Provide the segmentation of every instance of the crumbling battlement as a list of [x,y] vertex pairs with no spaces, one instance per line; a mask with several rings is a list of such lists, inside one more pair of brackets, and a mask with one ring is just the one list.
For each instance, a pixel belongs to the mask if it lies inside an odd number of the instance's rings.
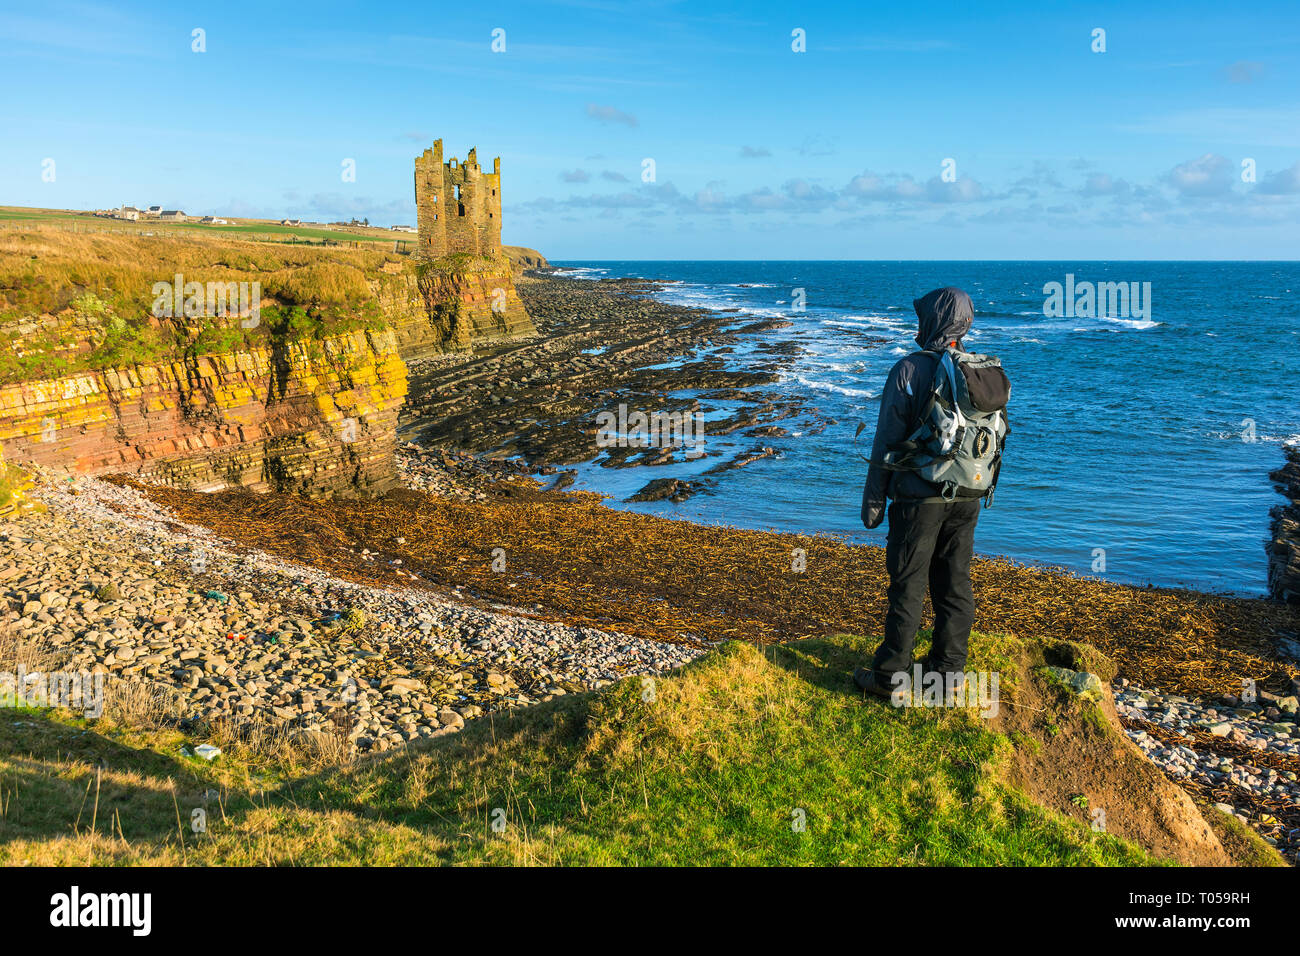
[[492,172],[484,173],[477,160],[476,149],[471,149],[463,164],[453,158],[444,164],[442,142],[440,138],[415,161],[415,196],[418,228],[417,255],[430,259],[459,254],[492,257],[501,255],[500,157],[495,158]]

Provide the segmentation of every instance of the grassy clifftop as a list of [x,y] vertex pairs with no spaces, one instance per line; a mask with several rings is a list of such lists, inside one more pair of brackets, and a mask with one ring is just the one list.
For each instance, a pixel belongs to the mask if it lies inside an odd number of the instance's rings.
[[[383,318],[373,293],[375,277],[402,267],[400,255],[352,249],[282,246],[224,239],[65,233],[35,229],[0,231],[0,382],[54,377],[78,371],[169,361],[185,353],[212,354],[257,347],[278,336],[321,336],[383,325]],[[178,273],[185,283],[250,283],[260,284],[260,320],[251,328],[232,315],[163,318],[153,315],[157,283],[174,283]]]
[[538,251],[529,247],[515,246],[503,246],[503,251],[510,261],[513,269],[517,272],[529,269],[548,268],[550,265],[547,259]]
[[[1123,739],[1102,706],[1055,687],[1038,664],[1045,659],[1080,661],[1081,649],[976,636],[971,667],[1001,671],[1002,713],[1038,716],[984,720],[968,709],[899,708],[854,694],[848,675],[871,641],[843,636],[764,648],[734,641],[668,678],[626,680],[606,690],[474,722],[458,735],[341,768],[223,729],[192,739],[150,723],[139,700],[94,723],[54,712],[0,712],[0,776],[6,795],[0,858],[4,863],[405,864],[423,863],[622,864],[1147,865],[1158,861],[1276,864],[1274,851],[1211,809],[1206,819]],[[1049,746],[1055,761],[1076,757],[1068,788],[1054,794],[1050,777],[1030,788],[1024,776]],[[181,755],[183,747],[211,738],[225,751],[213,764]],[[1090,809],[1104,793],[1112,832],[1096,828]],[[191,827],[194,809],[205,811],[205,832]]]
[[[51,378],[78,372],[173,361],[187,354],[219,354],[257,349],[277,339],[317,339],[359,330],[392,327],[435,341],[426,307],[416,294],[417,273],[432,268],[454,275],[485,269],[505,270],[504,279],[494,278],[490,285],[501,285],[513,297],[506,261],[450,260],[421,264],[406,256],[373,248],[348,248],[254,242],[217,234],[147,236],[103,233],[73,233],[37,226],[0,230],[0,384]],[[241,321],[231,303],[220,316],[209,307],[200,315],[156,316],[157,282],[175,285],[178,274],[183,284],[220,284],[233,291],[240,284],[258,284],[258,321]],[[528,324],[516,295],[510,310],[519,329]],[[459,307],[459,295],[450,295],[449,307]],[[467,327],[463,339],[470,340],[473,330]]]

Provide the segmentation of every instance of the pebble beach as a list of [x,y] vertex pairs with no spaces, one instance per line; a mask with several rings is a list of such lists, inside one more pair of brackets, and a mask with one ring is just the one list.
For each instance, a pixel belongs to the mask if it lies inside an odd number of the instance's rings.
[[[110,687],[147,687],[181,726],[196,730],[219,722],[270,727],[307,749],[347,756],[388,751],[422,739],[454,735],[472,720],[601,687],[627,676],[662,674],[700,657],[722,637],[694,631],[679,641],[655,640],[646,614],[621,624],[641,634],[557,621],[554,608],[506,598],[516,591],[472,592],[445,578],[433,581],[409,560],[356,543],[347,557],[370,573],[346,575],[295,560],[232,532],[228,538],[167,508],[143,486],[37,467],[31,496],[44,507],[0,525],[0,636],[37,650],[43,670],[106,675]],[[472,367],[426,362],[394,455],[401,489],[467,505],[564,486],[565,468],[595,456],[588,424],[592,407],[606,407],[623,393],[595,385],[609,378],[652,398],[688,386],[730,399],[740,394],[751,407],[711,425],[715,433],[751,428],[746,437],[769,439],[775,424],[801,410],[763,391],[782,360],[750,377],[695,362],[685,372],[671,365],[700,344],[752,332],[727,330],[718,315],[647,301],[642,283],[601,285],[568,282],[528,289],[543,338],[471,359]],[[1294,678],[1282,694],[1261,690],[1254,699],[1163,693],[1120,677],[1111,690],[1129,740],[1171,779],[1248,824],[1295,863],[1300,850],[1300,739]],[[604,314],[609,302],[619,302],[635,345],[594,357],[585,354],[605,328],[560,305],[574,296],[582,314]],[[625,468],[658,463],[655,457],[620,449],[604,467]],[[0,659],[0,696],[23,692],[15,673]],[[478,410],[490,404],[510,418],[482,419]],[[780,593],[770,591],[764,605],[780,605]],[[541,347],[550,361],[535,365]]]
[[0,527],[0,585],[8,603],[0,627],[20,640],[46,649],[50,667],[146,682],[166,694],[183,721],[266,720],[319,745],[325,734],[360,752],[385,750],[416,739],[452,733],[482,715],[600,686],[627,675],[660,673],[698,656],[698,649],[531,619],[524,609],[478,607],[420,589],[367,587],[215,538],[203,529],[185,525],[135,490],[90,478],[42,474],[36,491],[49,510]]

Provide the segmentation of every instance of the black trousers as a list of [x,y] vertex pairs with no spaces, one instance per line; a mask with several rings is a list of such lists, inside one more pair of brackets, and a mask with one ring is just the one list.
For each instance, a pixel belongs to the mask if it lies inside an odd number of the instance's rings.
[[949,673],[965,669],[970,631],[974,615],[974,601],[970,575],[974,534],[982,499],[961,499],[951,502],[918,502],[896,501],[889,504],[886,562],[890,579],[884,640],[874,656],[873,669],[878,681],[888,688],[893,673],[912,669],[915,638],[921,619],[926,589],[928,583],[935,615],[932,649],[924,667]]

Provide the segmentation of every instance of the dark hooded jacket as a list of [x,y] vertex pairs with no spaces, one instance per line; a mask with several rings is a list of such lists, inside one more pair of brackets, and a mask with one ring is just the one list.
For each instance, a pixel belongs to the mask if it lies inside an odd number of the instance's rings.
[[919,417],[932,387],[939,352],[951,343],[961,348],[961,339],[970,330],[973,320],[973,303],[965,292],[952,286],[931,291],[913,303],[918,319],[917,343],[924,351],[914,353],[900,360],[891,370],[881,397],[878,421],[872,445],[872,459],[863,493],[861,516],[866,527],[874,528],[884,520],[887,499],[910,500],[938,497],[940,492],[937,486],[910,472],[888,471],[876,464],[889,448],[907,439],[919,423]]

